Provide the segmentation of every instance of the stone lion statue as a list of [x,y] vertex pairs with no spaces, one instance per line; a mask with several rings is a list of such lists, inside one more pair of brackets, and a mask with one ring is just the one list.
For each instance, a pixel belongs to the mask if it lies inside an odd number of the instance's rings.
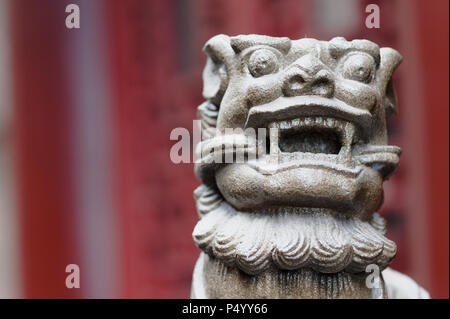
[[387,144],[386,118],[397,113],[397,105],[392,74],[401,61],[400,53],[390,48],[382,48],[368,40],[348,41],[341,37],[327,41],[305,38],[296,40],[258,35],[243,35],[235,36],[217,35],[207,42],[204,49],[208,57],[203,74],[205,102],[198,107],[198,118],[201,122],[202,141],[197,148],[198,159],[195,165],[195,173],[203,183],[194,193],[198,214],[200,219],[193,232],[193,239],[202,252],[194,270],[191,297],[196,298],[428,298],[428,293],[408,277],[388,268],[396,253],[396,244],[387,238],[385,220],[376,213],[383,201],[382,183],[397,169],[401,148]]

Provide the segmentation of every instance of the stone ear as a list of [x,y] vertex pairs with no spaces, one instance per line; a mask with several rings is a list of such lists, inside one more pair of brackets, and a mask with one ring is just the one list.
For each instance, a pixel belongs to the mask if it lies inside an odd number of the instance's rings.
[[203,97],[218,106],[219,106],[228,85],[230,68],[232,67],[232,59],[235,54],[230,45],[230,38],[225,35],[217,35],[209,40],[204,46],[203,51],[208,55],[206,65],[203,72]]
[[380,91],[384,93],[384,101],[383,101],[386,112],[386,116],[389,117],[397,114],[397,100],[394,87],[393,80],[393,73],[398,66],[402,60],[402,56],[395,50],[391,48],[380,48],[380,65],[379,69],[378,80]]

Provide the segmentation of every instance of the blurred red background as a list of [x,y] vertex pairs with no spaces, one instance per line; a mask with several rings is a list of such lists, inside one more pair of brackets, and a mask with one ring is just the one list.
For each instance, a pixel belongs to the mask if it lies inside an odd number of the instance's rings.
[[[197,219],[192,193],[199,182],[194,177],[192,164],[173,164],[169,159],[171,129],[178,127],[192,128],[197,106],[203,101],[201,74],[206,58],[201,49],[206,40],[220,32],[231,35],[254,33],[293,38],[312,37],[328,40],[335,36],[370,39],[380,45],[394,47],[405,58],[395,75],[400,114],[389,123],[390,143],[403,147],[400,169],[385,185],[385,203],[380,213],[388,220],[389,235],[398,245],[398,255],[391,267],[411,276],[435,298],[449,298],[448,145],[449,114],[448,81],[448,1],[287,0],[283,1],[259,0],[246,1],[228,0],[167,1],[121,0],[0,0],[4,34],[0,39],[0,47],[10,53],[2,57],[7,68],[2,69],[5,97],[2,104],[5,109],[0,148],[11,158],[11,165],[0,167],[1,172],[9,173],[9,181],[5,188],[12,191],[14,195],[0,197],[0,201],[11,202],[3,214],[4,228],[10,230],[0,235],[5,247],[0,252],[1,297],[57,298],[188,298],[193,265],[199,253],[190,236]],[[65,28],[65,7],[70,3],[78,4],[81,12],[81,29]],[[369,29],[365,27],[366,7],[371,2],[378,4],[381,12],[381,28]],[[66,264],[79,264],[81,271],[81,289],[66,289]]]

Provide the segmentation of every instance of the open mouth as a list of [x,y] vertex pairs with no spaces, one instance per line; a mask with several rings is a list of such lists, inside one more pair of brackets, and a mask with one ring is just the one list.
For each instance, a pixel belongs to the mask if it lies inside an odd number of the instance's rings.
[[338,154],[342,146],[339,135],[334,130],[324,129],[307,129],[301,128],[299,132],[291,131],[282,131],[279,141],[279,147],[281,152],[287,152],[291,153],[296,152],[313,153],[334,154]]
[[304,159],[335,161],[342,164],[351,164],[351,147],[354,141],[355,135],[355,125],[351,122],[331,117],[311,116],[273,122],[269,125],[269,154],[276,155],[281,162],[285,162],[293,160]]

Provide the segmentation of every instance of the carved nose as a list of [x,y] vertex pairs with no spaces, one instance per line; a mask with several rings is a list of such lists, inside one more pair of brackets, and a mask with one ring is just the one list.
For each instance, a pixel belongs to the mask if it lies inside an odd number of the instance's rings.
[[283,92],[285,96],[313,95],[325,97],[332,97],[334,93],[334,80],[332,75],[330,71],[323,69],[320,70],[314,74],[309,74],[299,69],[297,69],[287,76],[285,82],[283,86]]

